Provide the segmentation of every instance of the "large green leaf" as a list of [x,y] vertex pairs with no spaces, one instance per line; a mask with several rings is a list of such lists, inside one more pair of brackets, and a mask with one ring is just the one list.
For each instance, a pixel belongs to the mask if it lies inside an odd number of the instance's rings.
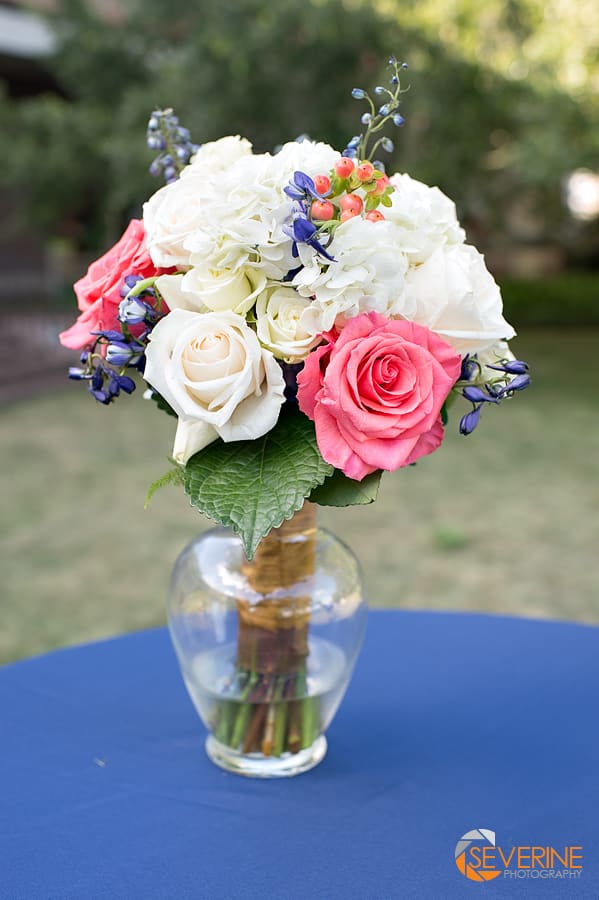
[[317,446],[313,423],[294,405],[288,404],[282,410],[276,426],[265,436],[256,440],[225,443],[219,439],[192,457],[185,466],[184,485],[192,505],[217,522],[231,528],[241,536],[247,558],[251,559],[259,542],[273,527],[277,527],[301,507],[306,497],[333,472],[333,467],[322,459]]
[[368,475],[361,481],[350,479],[339,470],[335,470],[322,484],[314,489],[310,496],[310,501],[325,506],[332,506],[343,507],[352,505],[369,504],[375,501],[377,496],[382,473],[380,470]]

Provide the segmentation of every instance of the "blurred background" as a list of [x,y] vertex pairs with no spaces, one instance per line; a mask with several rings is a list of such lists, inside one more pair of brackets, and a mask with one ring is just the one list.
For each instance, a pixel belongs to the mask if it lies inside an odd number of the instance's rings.
[[72,282],[116,239],[158,184],[149,174],[144,128],[152,108],[172,106],[200,144],[228,133],[243,133],[261,152],[304,133],[342,148],[357,129],[362,106],[350,97],[351,87],[371,88],[383,80],[390,52],[409,63],[402,111],[406,120],[388,167],[439,186],[455,200],[470,241],[478,246],[503,290],[506,316],[520,332],[512,349],[532,365],[533,386],[499,409],[487,409],[479,429],[467,439],[457,433],[460,410],[449,423],[444,451],[384,479],[380,499],[372,507],[322,511],[322,521],[351,543],[362,561],[371,605],[479,610],[599,622],[599,189],[599,21],[594,0],[276,0],[169,0],[39,0],[31,4],[0,2],[0,118],[3,150],[0,171],[0,615],[0,663],[66,644],[163,623],[163,599],[171,566],[185,544],[208,525],[173,487],[158,494],[147,511],[142,508],[147,485],[166,470],[173,425],[136,395],[102,408],[64,374],[74,355],[58,346],[57,333],[76,317]]

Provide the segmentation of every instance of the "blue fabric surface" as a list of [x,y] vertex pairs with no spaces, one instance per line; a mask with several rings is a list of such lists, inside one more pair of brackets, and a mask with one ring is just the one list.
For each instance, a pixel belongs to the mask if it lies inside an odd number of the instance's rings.
[[[166,631],[159,630],[66,650],[0,670],[1,850],[0,897],[7,900],[93,900],[97,898],[193,900],[394,900],[449,900],[453,898],[599,898],[599,628],[462,614],[380,612],[371,614],[366,643],[346,699],[329,732],[329,753],[321,766],[298,778],[271,782],[251,781],[219,771],[204,757],[204,731],[186,695]],[[502,877],[483,885],[466,880],[454,867],[455,844],[466,831],[480,827],[493,829],[501,846],[583,844],[585,864],[579,881],[509,881]]]

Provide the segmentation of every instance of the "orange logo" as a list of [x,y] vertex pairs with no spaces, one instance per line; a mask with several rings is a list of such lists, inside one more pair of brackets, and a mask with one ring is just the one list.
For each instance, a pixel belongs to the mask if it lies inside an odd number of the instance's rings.
[[461,874],[470,880],[480,882],[493,880],[501,874],[501,870],[487,866],[488,848],[495,848],[495,832],[482,828],[472,830],[464,834],[457,844],[455,850],[455,859],[456,865]]
[[579,845],[568,845],[558,848],[545,845],[524,845],[512,846],[509,850],[497,845],[495,832],[484,827],[466,832],[455,846],[455,863],[460,873],[468,879],[479,883],[493,880],[502,874],[504,878],[525,879],[549,878],[556,879],[574,879],[580,877],[583,866],[583,847]]

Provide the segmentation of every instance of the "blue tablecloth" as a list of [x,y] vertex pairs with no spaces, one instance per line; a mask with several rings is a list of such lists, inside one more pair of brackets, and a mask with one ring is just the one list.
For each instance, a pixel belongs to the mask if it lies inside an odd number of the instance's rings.
[[[204,731],[184,691],[167,633],[159,630],[66,650],[0,670],[0,854],[0,897],[4,900],[93,900],[97,898],[193,900],[448,900],[452,898],[599,898],[599,628],[463,614],[378,612],[371,615],[366,643],[347,696],[329,732],[329,754],[320,766],[299,778],[268,782],[247,780],[215,769],[203,753]],[[483,885],[468,880],[457,870],[454,858],[457,841],[470,829],[494,830],[498,846],[583,846],[583,868],[578,879],[500,877]]]

